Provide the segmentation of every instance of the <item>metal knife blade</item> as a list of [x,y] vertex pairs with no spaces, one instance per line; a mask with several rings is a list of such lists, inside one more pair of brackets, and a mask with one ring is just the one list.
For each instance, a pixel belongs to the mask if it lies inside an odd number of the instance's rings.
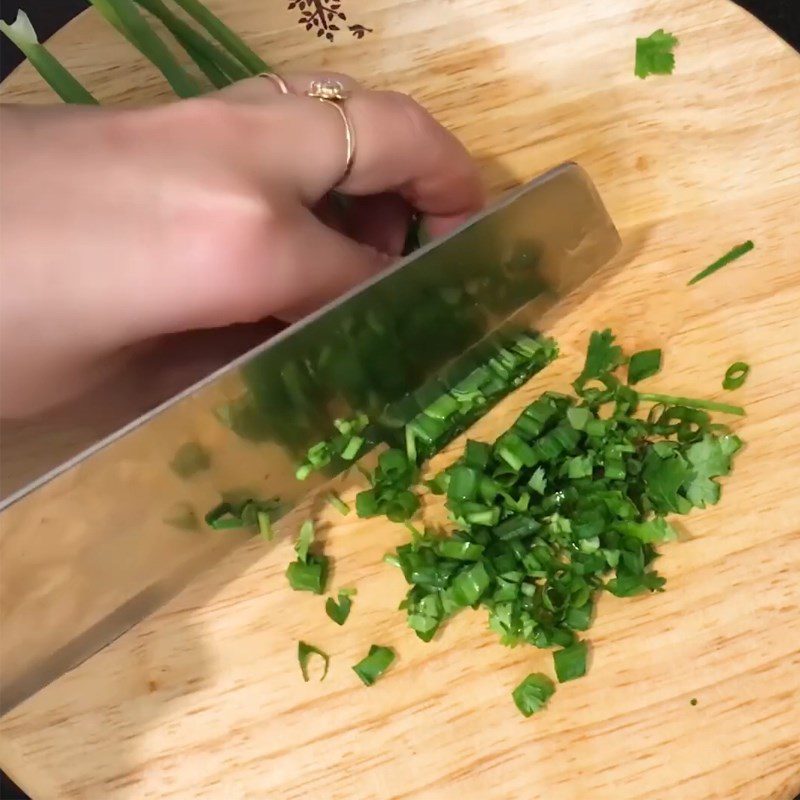
[[[454,378],[471,366],[485,341],[514,325],[535,326],[539,314],[569,293],[617,252],[620,239],[593,185],[581,167],[567,163],[542,175],[482,213],[447,238],[424,247],[389,270],[282,333],[7,499],[0,507],[0,714],[5,712],[101,648],[150,613],[246,538],[245,533],[203,530],[202,517],[228,491],[256,497],[278,496],[285,508],[321,486],[324,475],[299,484],[294,478],[296,458],[310,443],[329,437],[333,419],[359,409],[372,412],[402,400],[411,414],[443,374]],[[199,443],[212,455],[209,469],[183,480],[169,467],[177,451],[188,443]],[[198,530],[184,530],[194,521]]]

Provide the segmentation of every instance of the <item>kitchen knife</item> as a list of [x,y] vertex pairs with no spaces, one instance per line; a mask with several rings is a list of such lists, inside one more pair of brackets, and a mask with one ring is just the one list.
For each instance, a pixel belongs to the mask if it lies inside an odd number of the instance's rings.
[[[456,381],[479,361],[483,347],[514,329],[535,327],[541,315],[617,253],[619,237],[588,175],[575,164],[563,164],[532,181],[477,216],[447,238],[425,246],[395,266],[313,314],[5,500],[0,508],[0,713],[4,713],[119,636],[248,537],[247,531],[211,531],[202,523],[205,512],[229,494],[279,498],[282,510],[319,488],[336,468],[301,483],[294,478],[296,464],[309,445],[331,436],[333,419],[362,410],[377,418],[389,403],[400,425],[441,390],[442,382]],[[189,477],[181,477],[175,460],[194,452],[208,453],[208,467]]]

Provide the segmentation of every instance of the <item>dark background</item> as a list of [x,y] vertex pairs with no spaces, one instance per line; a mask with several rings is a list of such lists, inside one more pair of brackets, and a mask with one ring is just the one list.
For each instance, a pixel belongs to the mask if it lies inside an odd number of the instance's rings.
[[[800,0],[737,0],[738,4],[752,13],[786,40],[796,49],[800,50]],[[42,42],[89,5],[85,0],[29,0],[23,4]],[[0,80],[4,79],[21,61],[21,53],[4,38],[0,43]],[[0,800],[24,800],[28,797],[16,787],[0,771]],[[0,7],[0,17],[11,23],[16,15],[19,4],[4,1]],[[263,0],[268,3],[277,0]]]

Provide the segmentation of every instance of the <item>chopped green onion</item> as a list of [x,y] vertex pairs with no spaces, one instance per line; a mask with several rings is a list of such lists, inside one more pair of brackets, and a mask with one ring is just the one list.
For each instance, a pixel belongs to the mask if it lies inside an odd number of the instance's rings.
[[262,510],[257,510],[257,523],[260,537],[270,542],[274,537],[274,532],[272,528],[271,519],[269,512]]
[[338,512],[344,516],[350,512],[350,507],[334,492],[332,491],[327,493],[326,498],[330,505],[334,507]]
[[748,376],[751,367],[745,362],[738,361],[733,363],[726,371],[722,385],[725,390],[732,390],[740,388],[744,383]]
[[571,645],[560,650],[554,652],[553,657],[556,674],[559,682],[562,683],[584,676],[586,671],[586,664],[588,651],[586,642],[578,641]]
[[324,666],[322,675],[320,678],[320,682],[324,680],[327,675],[329,667],[330,659],[329,655],[320,649],[303,641],[299,641],[297,655],[304,681],[309,682],[309,677],[308,666],[311,656],[315,655],[323,659]]
[[351,461],[354,460],[364,442],[363,438],[359,436],[351,436],[340,456],[345,460]]
[[660,371],[661,367],[662,353],[661,349],[652,349],[635,353],[630,359],[628,366],[628,383],[632,385],[656,374]]
[[314,539],[314,523],[310,520],[306,520],[301,526],[299,534],[295,546],[298,561],[306,562],[308,558],[308,551]]
[[754,244],[752,240],[748,240],[734,247],[720,258],[698,273],[689,281],[687,285],[692,285],[714,273],[723,267],[754,249]]
[[372,686],[376,681],[386,670],[396,658],[394,651],[390,648],[376,645],[372,645],[367,656],[351,668],[366,686]]
[[338,603],[332,598],[327,598],[325,607],[328,617],[338,625],[343,626],[350,613],[352,605],[351,597],[355,592],[355,590],[347,590],[341,589],[338,594]]
[[307,562],[296,561],[292,562],[287,566],[286,577],[292,589],[296,591],[307,591],[318,595],[324,593],[328,570],[328,559],[324,556],[310,556]]
[[540,673],[531,673],[513,690],[512,695],[515,704],[524,717],[528,717],[543,708],[555,691],[555,685],[548,677]]
[[227,502],[222,502],[208,512],[204,518],[207,525],[213,529],[217,530],[236,529],[245,527],[240,514],[235,513],[233,506]]

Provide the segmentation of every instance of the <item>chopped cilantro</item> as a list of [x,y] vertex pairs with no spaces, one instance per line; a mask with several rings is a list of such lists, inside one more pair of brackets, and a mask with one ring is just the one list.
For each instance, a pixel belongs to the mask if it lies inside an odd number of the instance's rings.
[[658,29],[647,37],[636,39],[635,65],[635,75],[642,79],[652,74],[665,75],[673,73],[675,64],[673,49],[678,43],[678,39],[670,33],[666,32],[662,29]]
[[513,690],[512,695],[515,704],[524,717],[528,717],[543,708],[555,691],[555,685],[548,677],[540,673],[531,673]]
[[661,370],[662,349],[652,349],[635,353],[631,358],[628,365],[628,384],[633,385],[642,380],[657,374]]

